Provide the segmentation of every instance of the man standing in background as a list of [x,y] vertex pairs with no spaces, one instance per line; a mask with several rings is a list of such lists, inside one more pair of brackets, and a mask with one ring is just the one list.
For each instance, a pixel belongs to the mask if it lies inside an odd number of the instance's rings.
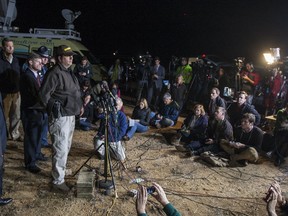
[[12,40],[5,37],[2,41],[2,51],[0,57],[0,90],[2,94],[3,100],[5,120],[9,119],[9,134],[12,140],[24,141],[19,131],[20,121],[20,107],[21,99],[19,90],[20,72],[20,68],[18,60],[13,54],[14,52],[14,44]]
[[148,104],[151,105],[152,99],[152,98],[154,99],[153,104],[156,109],[157,109],[159,96],[161,92],[163,84],[163,80],[165,77],[165,68],[161,65],[160,64],[160,59],[159,57],[155,57],[155,64],[153,68],[149,78],[148,77],[149,82],[148,87],[149,85],[148,94]]

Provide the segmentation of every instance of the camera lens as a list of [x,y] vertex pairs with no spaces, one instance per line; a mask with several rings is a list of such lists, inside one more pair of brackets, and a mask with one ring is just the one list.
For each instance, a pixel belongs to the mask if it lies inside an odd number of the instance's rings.
[[150,194],[154,193],[155,191],[155,187],[153,186],[149,187],[147,187],[147,193]]

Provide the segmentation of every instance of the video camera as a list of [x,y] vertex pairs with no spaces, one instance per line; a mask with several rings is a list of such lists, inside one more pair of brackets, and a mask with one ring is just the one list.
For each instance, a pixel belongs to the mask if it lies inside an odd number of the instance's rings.
[[146,52],[146,54],[144,55],[140,55],[139,58],[139,62],[142,64],[146,63],[144,64],[148,65],[151,65],[152,63],[153,58],[152,57],[149,53],[150,52]]

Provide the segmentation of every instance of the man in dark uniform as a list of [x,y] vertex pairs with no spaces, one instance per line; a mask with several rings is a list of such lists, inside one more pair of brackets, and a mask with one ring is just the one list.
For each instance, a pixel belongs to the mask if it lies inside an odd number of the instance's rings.
[[52,160],[52,166],[53,188],[59,191],[67,192],[71,189],[65,184],[65,170],[69,152],[71,147],[73,134],[75,126],[75,115],[79,115],[81,109],[81,115],[83,114],[83,110],[79,83],[76,77],[71,70],[71,66],[73,61],[73,55],[75,55],[71,48],[65,45],[59,46],[56,58],[58,63],[50,70],[46,74],[41,87],[40,94],[41,100],[46,108],[49,118],[49,130],[51,135],[53,155]]

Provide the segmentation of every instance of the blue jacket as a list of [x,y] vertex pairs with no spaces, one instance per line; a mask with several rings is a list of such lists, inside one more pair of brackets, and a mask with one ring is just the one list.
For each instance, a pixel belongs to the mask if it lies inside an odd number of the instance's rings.
[[219,96],[217,98],[216,96],[215,103],[216,104],[211,104],[213,103],[211,99],[210,100],[208,106],[208,113],[211,118],[211,115],[214,119],[214,115],[216,107],[224,107],[222,108],[226,109],[226,103],[224,99]]
[[[118,111],[115,115],[115,113],[111,113],[109,116],[109,120],[108,137],[108,142],[117,142],[122,140],[122,138],[126,133],[128,126],[126,116],[122,111]],[[106,120],[104,115],[103,115],[100,123],[100,127],[97,135],[100,137],[105,135],[105,126]]]
[[176,123],[179,115],[179,105],[174,101],[173,100],[170,104],[166,105],[160,110],[160,114],[165,118],[166,118],[170,119],[174,121],[174,123]]
[[258,112],[254,107],[254,106],[247,103],[245,103],[240,107],[239,108],[237,102],[236,102],[231,105],[232,106],[228,109],[229,113],[229,119],[233,127],[237,127],[237,126],[241,125],[241,120],[244,114],[247,113],[251,113],[255,115],[255,124],[253,125],[258,125],[260,124],[261,116]]
[[196,140],[200,139],[204,139],[206,135],[206,131],[208,126],[208,117],[207,115],[203,115],[201,116],[197,119],[193,128],[189,128],[190,122],[191,124],[192,119],[194,116],[194,114],[190,114],[184,121],[183,126],[190,130],[190,137],[196,139]]

